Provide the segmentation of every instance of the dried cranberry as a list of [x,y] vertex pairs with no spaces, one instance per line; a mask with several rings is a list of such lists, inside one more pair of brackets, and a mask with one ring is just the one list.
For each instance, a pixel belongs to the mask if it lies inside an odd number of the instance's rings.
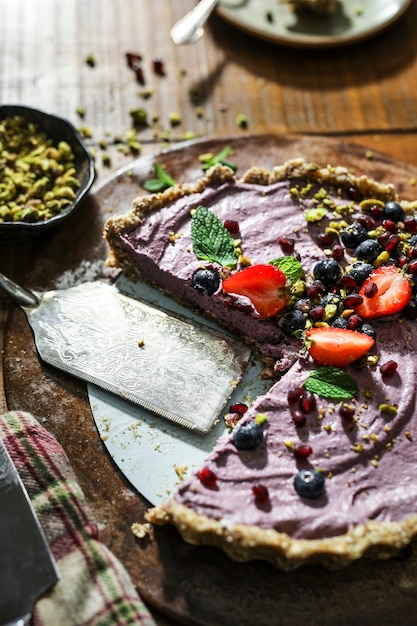
[[279,242],[280,246],[284,253],[291,254],[294,250],[295,243],[294,239],[287,237],[284,236],[279,239]]
[[265,503],[269,500],[269,494],[268,490],[265,486],[260,484],[257,484],[252,487],[252,492],[254,496],[255,502],[260,504]]
[[207,467],[203,467],[202,469],[197,472],[197,476],[202,484],[207,487],[212,488],[216,486],[217,484],[217,477],[215,473]]
[[398,365],[396,361],[392,360],[390,360],[380,366],[380,371],[383,378],[388,378],[392,377],[396,373]]
[[235,220],[225,220],[224,222],[224,226],[228,231],[231,234],[237,234],[240,232],[239,223]]
[[307,458],[311,455],[313,451],[311,447],[310,446],[305,444],[301,444],[294,449],[294,454],[295,458],[299,459],[303,459]]

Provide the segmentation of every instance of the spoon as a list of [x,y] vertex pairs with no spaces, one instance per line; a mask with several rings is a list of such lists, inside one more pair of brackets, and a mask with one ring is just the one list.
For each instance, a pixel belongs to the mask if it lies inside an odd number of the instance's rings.
[[188,12],[185,16],[175,23],[170,32],[171,38],[176,45],[191,44],[195,43],[200,40],[204,33],[204,28],[208,19],[218,3],[219,0],[201,0],[190,12]]

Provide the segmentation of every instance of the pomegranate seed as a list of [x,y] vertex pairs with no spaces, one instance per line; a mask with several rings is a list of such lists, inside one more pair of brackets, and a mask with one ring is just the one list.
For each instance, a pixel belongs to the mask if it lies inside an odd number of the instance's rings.
[[295,410],[293,415],[293,419],[294,425],[298,428],[303,427],[306,423],[306,417],[299,410]]
[[349,419],[353,419],[355,411],[353,407],[349,405],[346,404],[342,404],[339,409],[339,414],[340,414],[342,418]]
[[377,284],[373,282],[369,282],[365,287],[364,291],[364,295],[368,298],[373,298],[378,292],[378,288]]
[[383,212],[383,207],[382,207],[378,205],[373,205],[370,209],[371,216],[375,219],[381,219],[383,216],[384,210]]
[[207,467],[203,467],[200,471],[197,472],[197,476],[202,484],[207,487],[212,488],[216,486],[217,482],[217,477],[215,473]]
[[404,254],[400,254],[397,260],[398,262],[398,266],[401,268],[408,264],[408,259]]
[[235,220],[225,220],[224,225],[224,226],[228,231],[231,234],[238,234],[240,231],[239,225],[237,221]]
[[125,55],[127,62],[128,66],[132,69],[136,69],[140,64],[142,60],[142,56],[136,53],[128,52]]
[[352,314],[348,319],[348,329],[352,330],[356,330],[360,328],[363,322],[362,318],[360,316],[356,314]]
[[319,234],[316,241],[318,246],[321,248],[330,248],[333,242],[333,238],[329,235],[322,233],[320,234]]
[[392,220],[388,219],[384,219],[386,220],[383,220],[382,225],[383,226],[385,230],[395,234],[396,233],[398,232],[398,228],[396,224]]
[[282,237],[279,239],[279,243],[283,252],[289,254],[293,252],[294,250],[295,243],[294,239],[286,237]]
[[145,85],[145,80],[143,71],[141,67],[137,67],[135,70],[136,79],[139,84],[141,85]]
[[380,235],[377,239],[378,243],[382,246],[383,246],[384,248],[388,241],[391,236],[391,233],[388,231],[386,231]]
[[344,248],[339,244],[335,244],[332,248],[331,250],[332,256],[335,260],[339,260],[343,258],[344,254]]
[[314,307],[310,312],[309,316],[312,321],[315,322],[322,320],[325,314],[325,309],[326,308],[321,305]]
[[360,202],[362,199],[362,195],[358,189],[357,188],[352,186],[348,188],[347,192],[348,198],[356,202]]
[[237,413],[238,415],[243,416],[246,412],[248,410],[248,406],[246,404],[242,403],[233,403],[230,407],[229,412],[232,413]]
[[300,401],[302,397],[303,397],[305,392],[303,388],[301,387],[295,387],[291,389],[290,389],[287,394],[287,400],[289,405],[291,405],[295,404]]
[[339,413],[341,417],[343,426],[349,430],[353,428],[354,424],[354,414],[355,412],[353,407],[345,404],[342,404],[339,409]]
[[351,276],[347,274],[346,274],[341,278],[342,285],[345,289],[350,290],[351,290],[355,289],[358,285],[357,286],[357,281]]
[[408,266],[408,272],[411,274],[416,274],[417,272],[417,258],[412,260],[411,260]]
[[153,60],[152,65],[154,73],[160,76],[165,76],[166,73],[164,63],[160,59],[157,59]]
[[391,252],[397,248],[401,240],[399,236],[397,235],[392,234],[389,238],[387,243],[385,247],[386,251]]
[[407,215],[404,220],[404,224],[406,231],[412,234],[417,232],[417,223],[414,216],[410,215]]
[[412,320],[416,320],[417,318],[417,303],[414,301],[410,301],[405,308],[404,308],[402,312],[408,319]]
[[310,392],[306,392],[300,401],[300,406],[301,410],[305,413],[309,413],[313,411],[316,407],[316,399],[314,395]]
[[415,246],[409,250],[408,253],[409,258],[413,259],[417,258],[417,246]]
[[315,281],[309,286],[308,286],[306,294],[309,299],[314,300],[323,295],[326,293],[326,289],[323,284],[317,281]]
[[362,296],[357,293],[353,293],[351,294],[345,298],[345,306],[350,309],[354,309],[360,305],[361,303],[362,305],[363,300]]
[[374,219],[369,215],[362,215],[357,218],[357,222],[364,226],[368,231],[372,230],[376,227],[376,223]]
[[398,365],[396,361],[392,360],[387,361],[387,362],[380,366],[380,370],[381,374],[384,378],[388,378],[392,377],[396,373]]
[[311,455],[313,451],[311,447],[310,446],[305,444],[301,444],[294,449],[294,454],[295,458],[299,459],[303,459],[307,458]]
[[268,489],[263,485],[259,484],[252,486],[252,492],[254,496],[255,502],[260,503],[258,504],[266,503],[269,499],[269,494]]

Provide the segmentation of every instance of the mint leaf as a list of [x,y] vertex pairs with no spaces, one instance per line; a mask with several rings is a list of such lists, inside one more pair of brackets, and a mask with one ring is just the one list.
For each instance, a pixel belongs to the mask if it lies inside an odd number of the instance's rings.
[[333,400],[344,400],[351,399],[357,393],[358,389],[356,382],[351,376],[339,368],[322,366],[312,371],[304,384],[305,389],[322,397]]
[[230,161],[226,160],[226,156],[227,157],[231,151],[231,146],[227,146],[221,150],[218,154],[214,156],[210,155],[205,158],[202,158],[202,170],[204,171],[208,169],[214,165],[220,163],[231,168],[233,171],[237,171],[237,165]]
[[149,192],[154,193],[162,191],[177,184],[175,181],[158,162],[155,162],[154,167],[155,173],[157,177],[147,180],[143,185],[144,189]]
[[287,278],[287,282],[291,285],[295,284],[299,280],[303,273],[302,265],[295,257],[291,256],[284,256],[270,261],[270,263],[281,270],[285,274]]
[[218,217],[211,211],[205,207],[199,205],[192,217],[191,229],[193,249],[197,258],[217,263],[222,266],[232,268],[236,266],[236,257],[233,239],[228,231]]

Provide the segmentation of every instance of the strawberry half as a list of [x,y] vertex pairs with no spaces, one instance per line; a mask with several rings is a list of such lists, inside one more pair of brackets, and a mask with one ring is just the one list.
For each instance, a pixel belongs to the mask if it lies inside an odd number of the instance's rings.
[[[394,314],[402,310],[408,303],[410,299],[412,291],[410,282],[402,270],[393,265],[389,265],[376,268],[365,281],[359,292],[363,299],[363,303],[354,311],[364,319],[371,319]],[[372,297],[367,297],[366,294],[373,291],[369,288],[372,283],[377,286],[377,293]]]
[[345,329],[329,327],[318,327],[308,330],[305,334],[309,353],[317,364],[342,368],[357,360],[366,354],[374,345],[374,339],[368,335],[355,331]]
[[280,269],[270,264],[258,264],[246,268],[231,276],[223,281],[223,290],[229,294],[234,294],[247,297],[251,302],[261,318],[272,317],[284,309],[289,299],[289,295],[286,285],[286,276]]

